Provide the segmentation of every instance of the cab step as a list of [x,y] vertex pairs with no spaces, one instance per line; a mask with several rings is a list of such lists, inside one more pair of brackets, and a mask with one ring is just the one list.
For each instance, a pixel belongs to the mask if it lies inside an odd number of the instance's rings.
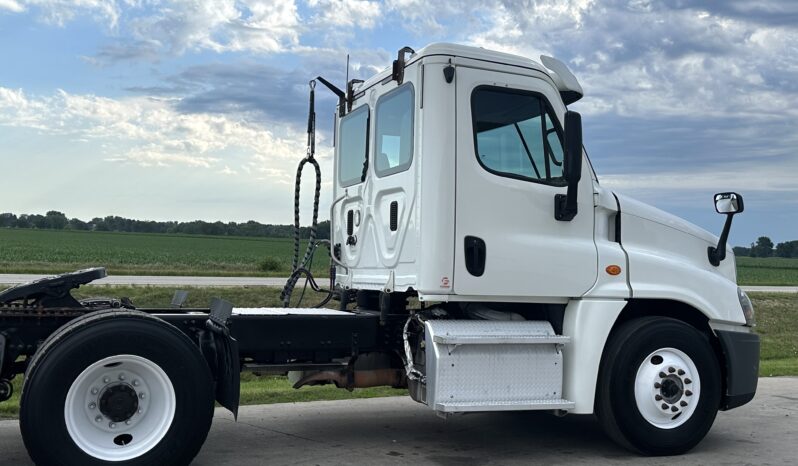
[[575,403],[564,399],[529,399],[531,400],[499,401],[488,400],[477,402],[464,402],[454,403],[444,402],[438,403],[434,406],[434,410],[447,413],[454,412],[504,411],[527,410],[569,410],[574,408]]
[[570,341],[570,337],[556,334],[548,321],[433,320],[425,321],[426,356],[426,400],[428,405],[443,413],[487,411],[528,410],[572,410],[575,404],[563,398],[562,389],[563,361],[561,347]]

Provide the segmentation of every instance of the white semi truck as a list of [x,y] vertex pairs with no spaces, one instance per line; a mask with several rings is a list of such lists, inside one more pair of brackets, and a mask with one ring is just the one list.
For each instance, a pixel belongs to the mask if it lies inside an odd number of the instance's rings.
[[[10,396],[12,377],[24,373],[20,418],[21,431],[29,453],[38,464],[83,465],[189,464],[204,442],[212,420],[214,400],[237,413],[240,370],[289,374],[296,386],[333,383],[342,388],[388,385],[408,388],[411,397],[443,416],[477,411],[546,410],[558,414],[596,414],[610,436],[626,448],[648,456],[685,453],[703,439],[719,411],[738,407],[753,399],[757,384],[759,345],[751,302],[737,284],[733,254],[726,242],[733,215],[743,211],[743,198],[734,192],[715,195],[715,209],[728,217],[719,238],[679,218],[602,187],[583,150],[580,115],[566,108],[584,95],[581,86],[563,63],[546,56],[539,63],[523,57],[458,45],[432,44],[420,50],[402,49],[391,67],[364,82],[352,79],[343,91],[319,77],[340,98],[335,117],[334,197],[331,207],[331,284],[327,295],[339,301],[339,309],[239,308],[218,300],[207,309],[164,308],[137,309],[126,299],[73,300],[69,290],[104,275],[104,269],[90,269],[16,287],[0,293],[0,400]],[[301,262],[297,243],[294,272],[284,291],[286,303],[319,243],[314,238]],[[313,164],[315,109],[311,92],[308,154],[300,165]],[[317,183],[314,225],[318,210]]]

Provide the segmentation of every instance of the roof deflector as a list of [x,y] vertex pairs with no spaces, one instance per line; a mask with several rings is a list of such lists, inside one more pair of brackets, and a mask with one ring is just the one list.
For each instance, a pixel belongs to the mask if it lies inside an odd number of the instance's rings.
[[584,94],[581,86],[578,81],[565,64],[561,61],[549,56],[541,55],[541,62],[546,68],[555,73],[552,77],[556,84],[563,100],[564,104],[568,105],[577,101],[582,98]]

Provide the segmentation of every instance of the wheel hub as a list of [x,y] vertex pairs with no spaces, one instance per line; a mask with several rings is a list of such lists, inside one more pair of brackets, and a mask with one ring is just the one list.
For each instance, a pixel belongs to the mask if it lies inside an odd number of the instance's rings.
[[678,401],[682,396],[684,383],[678,376],[670,375],[661,380],[660,393],[666,403],[672,404]]
[[139,406],[137,393],[132,387],[124,383],[120,383],[106,388],[99,398],[99,407],[102,414],[114,422],[122,422],[128,420],[137,412]]

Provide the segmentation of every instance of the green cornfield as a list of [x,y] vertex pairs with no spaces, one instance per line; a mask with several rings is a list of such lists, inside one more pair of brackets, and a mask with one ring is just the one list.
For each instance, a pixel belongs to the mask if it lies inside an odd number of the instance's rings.
[[[214,276],[286,276],[290,273],[294,242],[286,238],[261,238],[132,233],[68,231],[24,229],[0,229],[0,273],[60,273],[95,266],[105,266],[112,275],[191,275]],[[329,256],[326,247],[321,246],[315,257],[313,271],[316,276],[328,276]],[[305,241],[300,252],[304,253]]]

